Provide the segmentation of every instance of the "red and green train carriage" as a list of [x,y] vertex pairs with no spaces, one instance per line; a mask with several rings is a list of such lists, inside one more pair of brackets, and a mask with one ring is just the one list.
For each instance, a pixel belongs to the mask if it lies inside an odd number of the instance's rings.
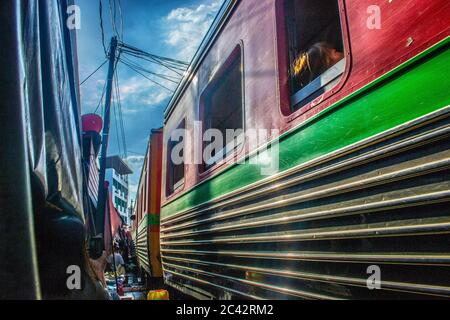
[[142,170],[137,193],[137,199],[134,210],[134,230],[133,234],[136,252],[140,267],[149,277],[148,281],[149,285],[160,285],[163,276],[161,264],[159,238],[160,229],[161,181],[162,155],[160,151],[162,148],[162,130],[152,130]]
[[[166,110],[161,147],[151,151],[160,155],[162,168],[144,166],[147,174],[161,177],[160,195],[151,194],[156,205],[161,199],[159,237],[148,238],[149,252],[160,256],[165,283],[197,298],[234,299],[296,299],[300,298],[325,299],[428,298],[450,297],[450,139],[450,2],[443,0],[423,1],[263,0],[231,1],[225,2]],[[199,124],[201,133],[210,128],[242,130],[244,139],[230,145],[226,138],[223,149],[200,162],[175,163],[171,156],[174,146],[172,133],[181,128],[194,138]],[[342,54],[342,59],[307,83],[300,83],[292,76],[291,67],[300,54],[316,43],[327,43]],[[205,143],[185,138],[181,140],[184,155],[203,154]],[[278,160],[274,171],[267,175],[259,157],[276,149]],[[379,270],[381,287],[367,286],[372,270]],[[252,130],[268,130],[272,133],[262,138],[244,134]],[[145,266],[156,260],[140,257]],[[155,192],[153,185],[142,193]],[[138,209],[144,197],[139,193]]]

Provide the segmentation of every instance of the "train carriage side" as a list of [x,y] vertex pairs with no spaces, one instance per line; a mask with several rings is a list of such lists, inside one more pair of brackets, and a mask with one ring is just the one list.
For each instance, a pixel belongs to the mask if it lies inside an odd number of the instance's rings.
[[138,195],[136,205],[136,221],[135,234],[136,252],[139,265],[146,275],[150,278],[148,282],[150,286],[158,288],[162,281],[162,273],[160,251],[160,232],[159,228],[160,220],[161,196],[162,137],[162,130],[152,130],[142,171],[138,191]]
[[[191,65],[189,72],[173,97],[165,113],[161,223],[161,248],[164,276],[167,283],[195,297],[222,299],[248,298],[307,299],[450,298],[449,212],[450,194],[450,49],[450,2],[443,0],[421,1],[354,1],[328,0],[319,2],[311,0],[230,1],[225,3]],[[319,72],[295,76],[295,66],[305,69],[305,57],[312,57],[317,46],[332,50],[335,61]],[[222,149],[207,155],[200,135],[207,129],[244,131],[243,139],[223,138]],[[180,164],[170,156],[182,143],[185,162]],[[200,162],[187,158],[193,154],[206,155]],[[177,129],[186,129],[187,135],[181,140]]]

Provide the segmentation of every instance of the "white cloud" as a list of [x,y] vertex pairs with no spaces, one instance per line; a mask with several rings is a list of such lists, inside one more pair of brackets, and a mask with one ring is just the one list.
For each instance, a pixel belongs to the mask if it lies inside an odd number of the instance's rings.
[[[121,81],[120,86],[121,102],[128,107],[124,109],[124,113],[133,113],[137,112],[143,108],[149,107],[157,105],[166,99],[171,96],[171,92],[139,76],[135,76]],[[158,80],[159,83],[169,88],[174,86],[163,80]]]
[[133,171],[134,173],[131,177],[130,175],[129,186],[130,198],[131,198],[135,199],[138,188],[138,184],[141,171],[145,160],[145,156],[132,155],[134,156],[129,156],[126,158],[126,162],[130,167]]
[[133,168],[134,169],[139,168],[139,170],[142,166],[145,159],[145,156],[128,156],[126,159],[127,164]]
[[178,58],[186,61],[190,61],[201,41],[205,35],[221,5],[224,0],[215,0],[192,8],[184,7],[172,10],[166,18],[166,22],[170,26],[167,37],[166,43],[169,45],[178,49]]
[[136,195],[138,190],[138,185],[136,184],[130,183],[129,186],[130,199],[136,200],[134,199],[136,199]]

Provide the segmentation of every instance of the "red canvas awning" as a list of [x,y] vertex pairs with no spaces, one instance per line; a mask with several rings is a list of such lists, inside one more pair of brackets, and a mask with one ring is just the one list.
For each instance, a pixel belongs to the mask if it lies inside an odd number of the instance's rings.
[[105,242],[105,250],[108,254],[108,255],[112,253],[112,246],[111,242],[114,237],[119,231],[122,224],[122,220],[119,214],[113,204],[111,195],[107,190],[107,204],[105,207],[105,224],[104,228],[105,232],[104,238]]

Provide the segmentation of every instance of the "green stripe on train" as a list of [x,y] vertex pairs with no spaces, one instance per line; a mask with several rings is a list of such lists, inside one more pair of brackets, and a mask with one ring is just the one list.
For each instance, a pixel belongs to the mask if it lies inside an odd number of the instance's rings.
[[[298,128],[281,136],[279,145],[280,155],[280,172],[291,168],[390,129],[444,107],[450,105],[450,52],[449,48],[450,37],[422,54],[399,68],[391,72],[328,109]],[[165,218],[177,213],[207,202],[211,200],[258,181],[267,177],[261,175],[261,168],[257,165],[246,163],[232,166],[208,181],[199,185],[195,188],[162,208],[161,218]]]
[[138,228],[138,232],[142,231],[142,229],[147,227],[150,226],[155,226],[155,225],[159,226],[160,224],[160,216],[157,214],[146,214],[145,218],[142,220]]

